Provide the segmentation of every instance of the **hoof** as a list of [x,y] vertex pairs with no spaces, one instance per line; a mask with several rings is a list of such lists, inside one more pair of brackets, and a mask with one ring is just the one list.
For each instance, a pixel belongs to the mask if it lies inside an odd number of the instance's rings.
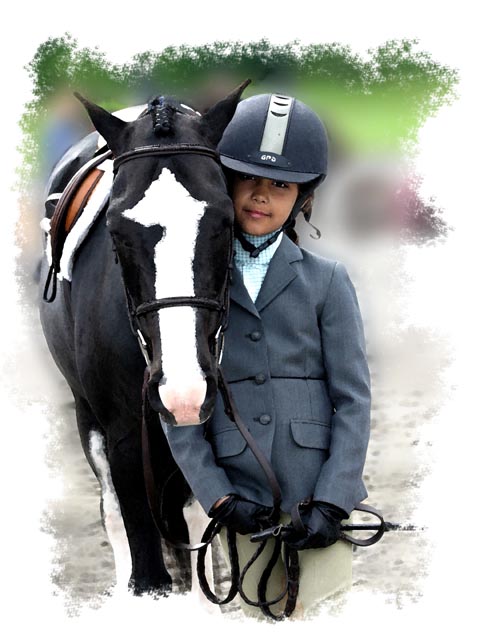
[[147,584],[132,580],[129,581],[129,591],[135,596],[143,596],[147,595],[156,599],[169,596],[172,592],[172,585],[171,580],[166,581],[158,585]]

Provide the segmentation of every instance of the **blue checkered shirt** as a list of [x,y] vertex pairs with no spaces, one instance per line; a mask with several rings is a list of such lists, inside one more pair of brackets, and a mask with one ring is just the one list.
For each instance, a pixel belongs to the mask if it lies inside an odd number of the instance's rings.
[[[252,300],[255,302],[268,269],[269,264],[283,237],[283,232],[278,237],[275,242],[261,252],[258,257],[252,258],[248,252],[242,247],[238,239],[234,237],[235,263],[242,275],[245,286]],[[255,236],[244,233],[244,237],[250,242],[256,246],[258,246],[274,235],[276,231],[260,236]]]

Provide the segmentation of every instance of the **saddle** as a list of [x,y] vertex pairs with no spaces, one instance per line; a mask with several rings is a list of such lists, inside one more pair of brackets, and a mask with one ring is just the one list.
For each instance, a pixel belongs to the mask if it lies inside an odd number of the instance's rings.
[[107,150],[91,159],[78,170],[70,180],[61,195],[56,205],[51,219],[50,228],[51,254],[52,260],[44,288],[43,299],[47,302],[52,302],[56,296],[56,288],[57,276],[60,270],[60,265],[64,247],[67,236],[79,219],[103,174],[103,170],[96,168],[105,160],[112,157],[112,152]]

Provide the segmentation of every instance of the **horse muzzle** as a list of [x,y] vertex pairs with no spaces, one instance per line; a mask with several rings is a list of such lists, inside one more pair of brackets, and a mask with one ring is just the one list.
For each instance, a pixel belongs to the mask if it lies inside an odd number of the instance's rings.
[[[150,377],[147,388],[149,402],[153,409],[161,415],[162,419],[170,425],[179,426],[197,425],[207,421],[213,409],[216,387],[216,382],[209,377],[186,381],[174,381],[165,380],[161,372],[154,372]],[[213,393],[211,387],[215,387]]]

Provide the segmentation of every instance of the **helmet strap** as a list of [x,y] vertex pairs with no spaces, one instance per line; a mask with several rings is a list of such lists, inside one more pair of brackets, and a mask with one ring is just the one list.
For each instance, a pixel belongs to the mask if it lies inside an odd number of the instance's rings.
[[257,247],[246,238],[243,233],[239,225],[235,221],[234,228],[234,235],[239,241],[242,247],[245,251],[249,253],[252,258],[257,258],[261,252],[274,243],[277,239],[279,235],[283,232],[288,224],[288,220],[274,235],[269,238],[264,242]]

